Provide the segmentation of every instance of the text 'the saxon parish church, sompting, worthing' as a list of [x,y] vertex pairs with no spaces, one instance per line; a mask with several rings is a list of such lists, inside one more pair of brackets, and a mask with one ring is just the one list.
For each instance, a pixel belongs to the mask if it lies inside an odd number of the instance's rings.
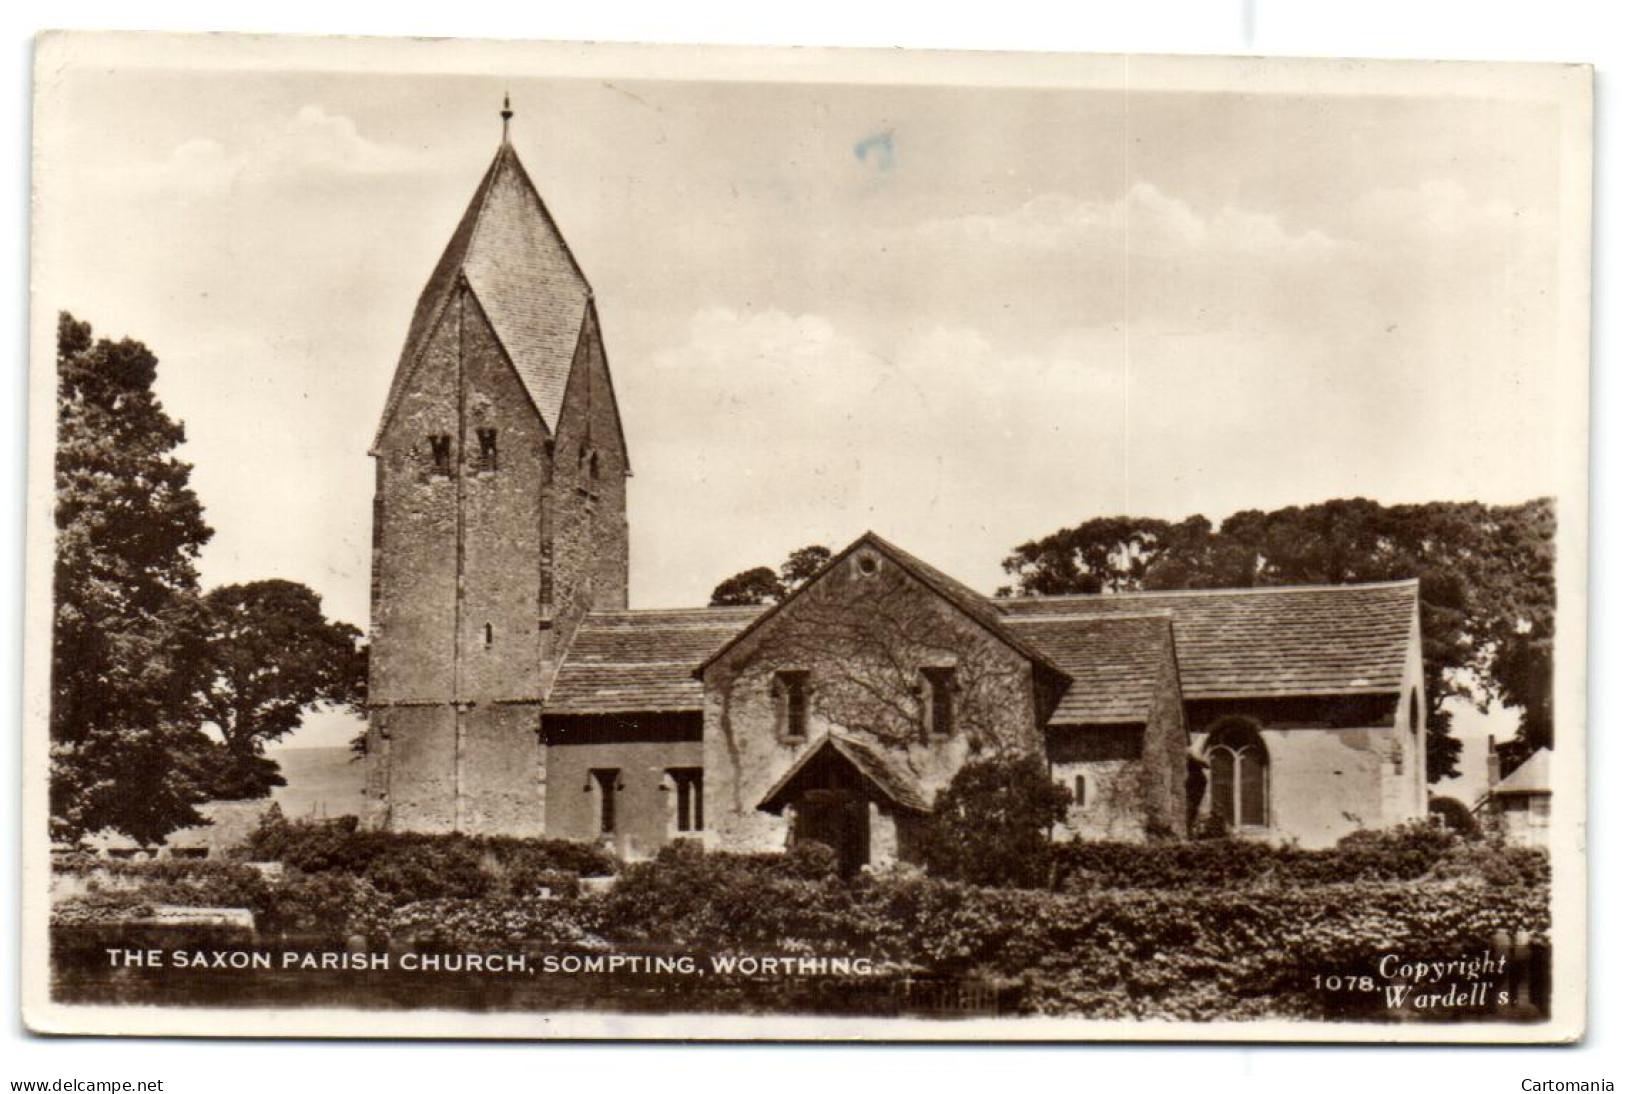
[[[1083,836],[1125,839],[1184,835],[1216,813],[1234,831],[1322,846],[1359,827],[1384,827],[1426,815],[1426,785],[1418,595],[1415,583],[1003,599],[985,597],[875,534],[863,534],[785,602],[771,607],[630,611],[626,478],[633,472],[589,281],[506,137],[503,141],[417,302],[376,436],[367,821],[399,831],[454,831],[606,841],[633,858],[680,838],[736,850],[776,850],[806,838],[834,846],[846,867],[905,859],[936,794],[969,758],[1010,749],[1038,752],[1075,797],[1065,828]],[[727,445],[725,420],[710,435]]]

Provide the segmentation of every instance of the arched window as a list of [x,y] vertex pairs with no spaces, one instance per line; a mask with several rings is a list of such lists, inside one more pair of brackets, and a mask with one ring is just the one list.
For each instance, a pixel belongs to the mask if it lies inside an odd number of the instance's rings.
[[1269,755],[1255,725],[1242,719],[1226,719],[1212,729],[1206,749],[1209,761],[1212,810],[1232,828],[1255,828],[1269,826]]

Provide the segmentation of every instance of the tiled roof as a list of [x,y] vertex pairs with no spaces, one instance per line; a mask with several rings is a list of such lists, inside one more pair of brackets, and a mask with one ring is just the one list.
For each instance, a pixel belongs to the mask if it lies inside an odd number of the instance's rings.
[[418,300],[385,410],[386,424],[409,382],[413,368],[462,274],[495,331],[548,430],[555,431],[576,347],[590,308],[591,288],[512,148],[504,142],[487,171]]
[[1138,615],[1106,615],[1083,617],[1019,617],[1005,621],[1008,627],[1047,655],[1073,679],[1049,720],[1049,725],[1066,725],[1144,722],[1148,719],[1158,675],[1171,655],[1171,612],[1165,610]]
[[1417,601],[1416,581],[1371,584],[1017,598],[995,602],[1016,630],[1023,626],[1016,620],[1042,620],[1057,624],[1113,615],[1142,615],[1150,611],[1168,611],[1172,615],[1182,690],[1186,699],[1397,692],[1401,685]]
[[703,709],[703,688],[693,669],[724,644],[764,610],[759,606],[645,611],[593,612],[582,622],[562,664],[544,708],[549,712],[581,714],[698,711]]
[[841,757],[892,804],[916,812],[931,812],[931,802],[912,776],[899,769],[883,751],[857,738],[843,734],[828,734],[809,746],[763,797],[756,808],[777,814],[790,801],[798,776],[819,757],[831,752]]
[[1509,775],[1490,789],[1491,794],[1547,793],[1551,792],[1550,764],[1551,751],[1543,747],[1533,753]]
[[[1393,693],[1401,686],[1417,599],[1416,582],[1310,587],[1290,587],[980,600],[964,586],[877,537],[864,537],[908,567],[920,579],[985,623],[995,634],[1072,681],[1050,721],[1052,725],[1143,721],[1149,709],[1157,673],[1168,654],[1165,636],[1169,626],[1184,699]],[[608,713],[700,711],[704,693],[696,672],[773,609],[753,607],[591,613],[582,624],[555,681],[545,709],[558,713]]]

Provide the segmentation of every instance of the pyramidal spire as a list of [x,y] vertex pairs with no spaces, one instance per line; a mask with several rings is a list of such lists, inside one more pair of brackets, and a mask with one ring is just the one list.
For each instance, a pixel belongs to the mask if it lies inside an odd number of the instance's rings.
[[416,363],[431,341],[460,285],[465,285],[502,345],[548,429],[556,429],[578,342],[588,324],[592,289],[508,139],[512,101],[505,95],[502,113],[503,140],[417,301],[378,437],[405,390]]

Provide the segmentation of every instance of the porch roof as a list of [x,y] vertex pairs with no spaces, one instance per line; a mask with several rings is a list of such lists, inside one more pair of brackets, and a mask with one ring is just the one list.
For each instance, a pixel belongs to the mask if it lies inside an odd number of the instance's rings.
[[817,760],[826,757],[835,757],[849,765],[880,798],[894,807],[916,813],[928,813],[932,810],[929,798],[911,775],[901,771],[882,752],[870,745],[847,735],[830,733],[811,744],[763,797],[757,808],[777,815],[793,800]]

